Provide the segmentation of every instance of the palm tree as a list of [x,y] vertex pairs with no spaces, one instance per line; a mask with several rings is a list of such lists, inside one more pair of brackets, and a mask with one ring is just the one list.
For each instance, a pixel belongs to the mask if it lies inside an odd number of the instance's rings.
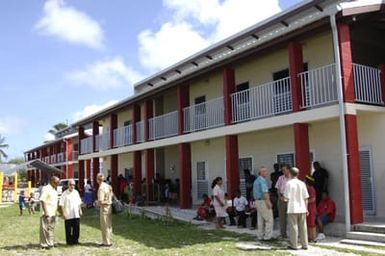
[[5,153],[4,149],[8,148],[9,145],[5,143],[6,138],[4,137],[0,134],[0,162],[2,162],[1,158],[3,157],[6,158],[9,156]]
[[58,123],[54,125],[52,129],[49,130],[49,134],[50,133],[54,135],[59,131],[63,129],[68,127],[68,125],[64,123]]

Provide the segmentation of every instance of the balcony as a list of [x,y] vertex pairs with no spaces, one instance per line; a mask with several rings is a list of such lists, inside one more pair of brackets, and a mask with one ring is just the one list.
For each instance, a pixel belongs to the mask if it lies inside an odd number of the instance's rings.
[[362,65],[360,64],[353,64],[354,84],[355,90],[355,94],[356,102],[377,105],[384,105],[382,94],[381,85],[381,71],[380,69]]
[[50,158],[50,162],[51,164],[55,164],[57,162],[56,159],[57,161],[56,154],[53,155],[51,155]]
[[50,158],[51,157],[48,156],[44,157],[44,158],[43,162],[48,163],[49,163],[50,159]]
[[140,121],[136,123],[136,140],[139,144],[140,143],[144,142],[144,121]]
[[149,139],[152,140],[160,139],[177,135],[178,120],[178,113],[179,112],[175,111],[166,114],[149,119]]
[[120,147],[129,145],[133,144],[133,130],[132,125],[128,125],[114,130],[113,132],[114,140],[114,147]]
[[59,153],[57,155],[57,163],[62,163],[66,161],[65,153],[63,152]]
[[207,129],[218,127],[224,125],[224,109],[223,96],[206,102],[190,106],[183,109],[184,113],[184,132],[194,132],[202,130]]
[[110,135],[107,131],[107,133],[105,133],[98,135],[95,136],[95,145],[96,151],[104,151],[110,149]]
[[286,113],[292,111],[292,105],[291,90],[290,77],[278,80],[261,85],[242,91],[231,94],[232,104],[233,123],[237,123],[255,119],[263,118],[275,115]]
[[78,160],[79,152],[80,151],[73,151],[72,154],[72,161],[77,161]]
[[80,143],[81,143],[81,149],[80,154],[89,154],[93,152],[93,137],[87,137],[89,138],[82,139]]

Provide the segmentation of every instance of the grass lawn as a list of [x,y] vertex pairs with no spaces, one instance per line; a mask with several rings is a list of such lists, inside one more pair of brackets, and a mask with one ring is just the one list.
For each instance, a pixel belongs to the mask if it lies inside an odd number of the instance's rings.
[[284,246],[277,243],[271,244],[276,248],[268,251],[241,251],[235,247],[236,241],[254,241],[255,236],[235,234],[231,232],[212,230],[201,230],[189,224],[175,222],[169,223],[146,219],[136,216],[129,216],[127,214],[113,215],[113,248],[100,248],[96,246],[101,240],[98,213],[95,209],[86,210],[81,222],[80,241],[82,245],[71,247],[65,245],[64,224],[63,220],[59,219],[55,231],[55,248],[47,251],[39,248],[39,213],[32,216],[27,213],[23,216],[18,216],[18,205],[0,209],[0,255],[116,255],[238,255],[289,255],[287,251],[281,250],[277,246]]

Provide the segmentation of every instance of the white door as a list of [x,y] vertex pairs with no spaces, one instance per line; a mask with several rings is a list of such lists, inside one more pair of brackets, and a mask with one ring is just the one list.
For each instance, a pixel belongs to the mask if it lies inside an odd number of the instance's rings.
[[372,152],[370,147],[362,147],[360,150],[360,168],[361,184],[362,198],[363,210],[365,215],[375,215],[376,211],[375,206],[374,180],[373,176],[372,163]]
[[206,162],[202,161],[196,163],[197,179],[197,199],[199,200],[202,198],[203,194],[207,194],[208,195],[209,188],[208,176],[206,168]]

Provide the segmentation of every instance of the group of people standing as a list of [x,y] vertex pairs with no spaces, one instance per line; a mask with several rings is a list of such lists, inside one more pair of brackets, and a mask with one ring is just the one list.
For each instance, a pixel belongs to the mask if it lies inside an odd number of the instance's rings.
[[[42,215],[40,218],[40,246],[44,249],[51,249],[54,245],[54,231],[56,223],[56,213],[58,209],[58,202],[59,202],[60,210],[65,221],[66,244],[73,245],[79,244],[80,226],[80,219],[83,213],[81,206],[82,202],[79,193],[75,188],[76,182],[71,178],[68,183],[68,189],[64,191],[59,200],[57,190],[56,190],[59,183],[59,178],[53,175],[50,179],[49,184],[43,187],[40,197],[41,211]],[[97,196],[97,201],[95,201],[95,206],[100,208],[100,223],[102,234],[102,242],[100,246],[112,246],[112,200],[113,194],[111,186],[104,182],[104,176],[101,174],[97,174],[97,182],[99,185]]]
[[[307,175],[304,182],[298,178],[300,171],[298,168],[290,166],[286,164],[274,166],[275,172],[271,173],[272,183],[272,188],[269,189],[268,182],[269,170],[265,167],[260,167],[257,178],[247,170],[245,172],[247,199],[241,195],[240,191],[237,191],[232,203],[238,218],[238,226],[245,226],[246,215],[244,210],[251,204],[256,208],[257,226],[257,237],[261,240],[271,240],[273,237],[274,215],[275,209],[280,220],[280,234],[282,239],[289,237],[290,244],[289,248],[296,250],[300,248],[299,243],[302,249],[307,249],[309,241],[314,242],[318,239],[324,239],[323,226],[334,221],[336,212],[335,203],[329,198],[327,189],[328,173],[318,162],[314,162],[313,166],[315,170],[311,176]],[[215,210],[217,228],[222,228],[228,213],[225,192],[222,186],[223,181],[221,177],[217,177],[213,182],[212,187],[213,200],[212,204]],[[317,226],[320,234],[316,235]],[[229,216],[231,222],[232,216]]]

